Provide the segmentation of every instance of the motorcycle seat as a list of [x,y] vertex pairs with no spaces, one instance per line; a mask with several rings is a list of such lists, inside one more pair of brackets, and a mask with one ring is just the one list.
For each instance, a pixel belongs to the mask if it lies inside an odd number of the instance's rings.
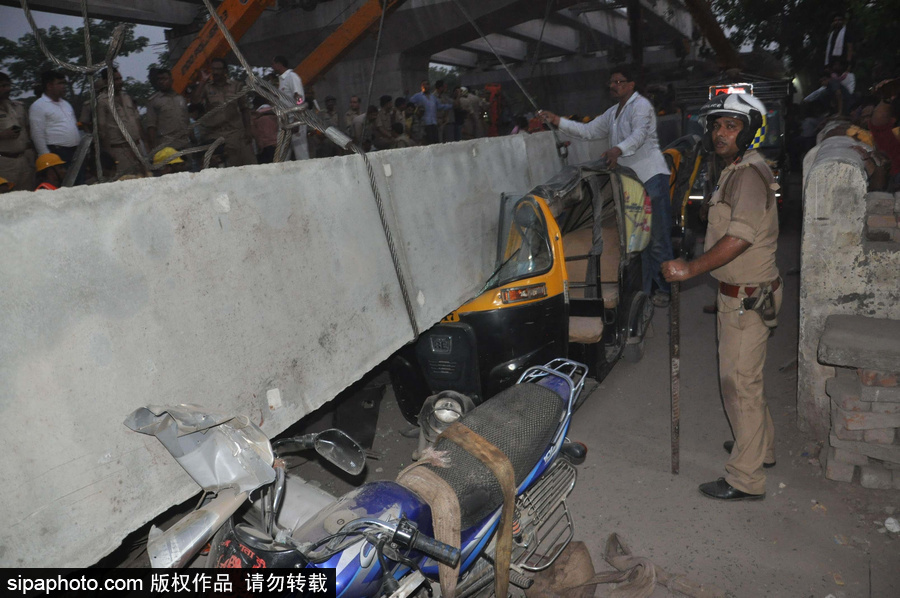
[[[459,421],[493,444],[507,455],[514,469],[516,487],[521,484],[547,450],[565,411],[564,401],[554,392],[542,386],[526,383],[507,388],[463,416]],[[481,521],[502,504],[503,500],[500,485],[490,470],[478,459],[448,439],[438,438],[434,450],[446,451],[450,463],[449,467],[426,466],[447,482],[457,495],[461,513],[461,530],[465,530]]]

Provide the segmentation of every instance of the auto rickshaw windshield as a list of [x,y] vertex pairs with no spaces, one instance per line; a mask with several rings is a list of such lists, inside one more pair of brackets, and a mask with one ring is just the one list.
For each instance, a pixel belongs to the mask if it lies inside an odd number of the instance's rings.
[[509,225],[502,228],[499,243],[499,265],[486,284],[484,290],[489,290],[525,278],[539,275],[548,272],[552,265],[552,254],[546,222],[537,203],[530,196],[516,202],[509,217],[502,220]]

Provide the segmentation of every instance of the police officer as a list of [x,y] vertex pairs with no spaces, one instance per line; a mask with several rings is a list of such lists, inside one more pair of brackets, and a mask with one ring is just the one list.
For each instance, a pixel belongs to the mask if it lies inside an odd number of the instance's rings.
[[11,188],[22,189],[34,189],[35,174],[31,140],[29,132],[29,119],[24,105],[19,102],[10,99],[11,85],[11,78],[5,73],[0,72],[0,176],[8,182]]
[[159,146],[170,147],[180,151],[186,149],[192,145],[192,132],[187,102],[183,95],[174,92],[171,71],[167,69],[156,70],[155,77],[156,87],[158,91],[151,96],[148,102],[146,118],[148,139],[151,151]]
[[[116,162],[116,176],[143,173],[144,169],[139,156],[135,154],[115,120],[110,103],[108,93],[104,92],[98,96],[97,118],[101,149],[109,154]],[[139,148],[142,141],[147,145],[137,106],[129,95],[122,90],[123,80],[118,70],[114,69],[112,74],[114,95],[113,104],[129,135]],[[103,69],[100,76],[109,84],[109,69]]]
[[[202,123],[212,140],[222,136],[225,140],[224,149],[227,166],[240,166],[258,163],[253,152],[249,103],[246,96],[240,97],[243,93],[243,86],[238,82],[228,78],[225,60],[217,58],[211,60],[209,72],[201,71],[199,83],[192,92],[192,102],[201,104],[207,113],[202,119]],[[221,105],[226,107],[217,110]]]
[[[702,107],[699,119],[706,130],[704,142],[725,164],[710,202],[709,221],[704,254],[692,262],[676,259],[662,263],[661,271],[669,282],[682,281],[707,272],[720,282],[717,300],[719,373],[724,406],[735,440],[724,443],[731,456],[725,465],[726,477],[699,485],[700,492],[708,497],[728,501],[761,499],[765,497],[765,468],[774,466],[774,425],[763,393],[763,371],[768,336],[781,303],[782,286],[775,260],[778,232],[778,223],[775,191],[778,187],[763,157],[754,149],[765,135],[764,117],[766,110],[761,101],[749,94],[720,95]],[[771,305],[765,316],[752,308],[767,302]]]

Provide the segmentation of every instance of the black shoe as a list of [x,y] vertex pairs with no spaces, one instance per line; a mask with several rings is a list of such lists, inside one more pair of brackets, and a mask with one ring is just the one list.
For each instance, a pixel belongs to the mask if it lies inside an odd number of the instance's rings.
[[719,478],[717,481],[701,484],[699,487],[700,492],[704,495],[711,498],[730,501],[757,500],[761,500],[765,498],[765,493],[761,494],[752,494],[746,493],[735,488],[726,482],[724,478]]
[[[724,441],[723,448],[730,454],[733,448],[734,444],[734,440]],[[763,467],[768,469],[776,466],[777,462],[778,461],[774,461],[770,463],[763,463]]]

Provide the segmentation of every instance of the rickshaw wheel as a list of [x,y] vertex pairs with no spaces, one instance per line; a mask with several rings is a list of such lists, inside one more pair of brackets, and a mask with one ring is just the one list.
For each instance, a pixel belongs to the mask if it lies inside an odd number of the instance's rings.
[[[654,307],[652,303],[649,299],[643,292],[639,292],[634,297],[629,317],[630,333],[622,352],[622,359],[629,363],[637,363],[642,359],[644,352],[644,342],[647,329],[654,313]],[[636,337],[638,341],[633,341]]]

